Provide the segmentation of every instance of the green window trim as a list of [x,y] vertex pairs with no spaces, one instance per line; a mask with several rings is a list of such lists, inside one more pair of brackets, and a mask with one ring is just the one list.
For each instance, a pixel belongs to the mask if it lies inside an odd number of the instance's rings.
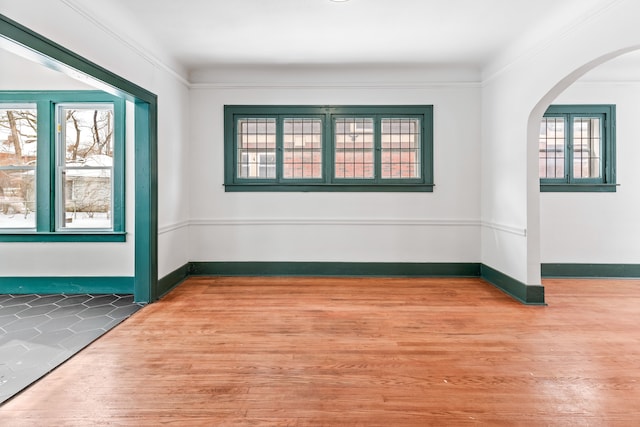
[[[35,229],[0,228],[0,242],[126,242],[125,221],[125,99],[100,91],[89,90],[87,91],[0,91],[0,104],[35,104],[37,109],[37,161],[35,171],[36,190],[35,203]],[[63,229],[56,226],[56,197],[59,193],[56,181],[56,133],[57,125],[56,109],[59,104],[82,105],[108,104],[113,106],[113,148],[112,191],[112,228],[107,230],[89,228],[85,229]]]
[[[609,104],[586,104],[584,105],[550,105],[544,115],[542,119],[557,118],[562,119],[564,124],[564,156],[560,162],[564,176],[550,178],[540,177],[540,192],[616,192],[618,185],[616,181],[616,106]],[[574,169],[576,160],[574,156],[574,119],[593,118],[600,120],[600,136],[601,140],[599,156],[599,176],[585,178],[575,177]],[[547,158],[540,156],[539,163]],[[540,167],[542,176],[542,164]]]
[[[260,106],[226,105],[224,109],[225,191],[230,192],[389,192],[433,192],[433,177],[433,105],[397,106]],[[354,178],[336,176],[337,120],[366,120],[372,129],[368,130],[370,163],[365,162],[363,153],[363,164],[369,165],[366,177]],[[284,153],[296,151],[284,143],[284,123],[289,120],[312,121],[321,128],[319,148],[315,138],[313,145],[313,164],[318,166],[308,178],[303,171],[304,178],[288,176],[296,165],[284,161]],[[382,145],[383,121],[388,127],[395,119],[410,121],[417,130],[410,138],[419,139],[419,143],[406,150],[415,163],[404,164],[416,177],[394,177],[390,171],[385,171],[389,176],[383,178],[383,164],[390,170],[396,163],[382,160],[386,148],[386,156],[390,159],[394,152],[390,141],[386,147]],[[255,157],[268,158],[265,163],[253,158],[251,165],[257,171],[248,172],[250,165],[243,160],[248,154],[238,148],[239,133],[238,129],[252,120],[271,128],[265,134],[262,148],[244,149],[256,151]],[[396,147],[395,152],[402,154],[403,150]],[[242,131],[241,136],[253,135]]]

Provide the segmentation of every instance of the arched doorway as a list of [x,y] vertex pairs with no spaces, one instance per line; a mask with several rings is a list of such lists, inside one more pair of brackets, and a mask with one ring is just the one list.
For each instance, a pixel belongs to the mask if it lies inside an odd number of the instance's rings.
[[537,141],[541,115],[550,103],[577,106],[610,104],[617,107],[617,122],[606,124],[615,130],[615,155],[611,160],[618,172],[614,192],[540,192],[540,257],[542,277],[637,277],[640,273],[640,249],[637,244],[637,237],[640,233],[636,219],[640,211],[637,201],[637,186],[639,180],[634,160],[638,155],[635,142],[640,136],[634,124],[640,111],[640,88],[636,76],[640,68],[640,51],[633,48],[616,51],[592,61],[569,75],[547,93],[532,112],[529,122],[529,145]]
[[533,49],[523,48],[520,55],[512,60],[492,67],[497,71],[484,77],[482,96],[483,129],[482,196],[482,263],[506,277],[505,281],[524,302],[544,303],[544,294],[541,290],[540,225],[540,187],[538,165],[538,141],[541,118],[547,107],[555,97],[588,71],[608,60],[640,48],[640,38],[635,17],[640,13],[640,3],[624,0],[608,2],[595,14],[559,34],[550,34],[548,40]]

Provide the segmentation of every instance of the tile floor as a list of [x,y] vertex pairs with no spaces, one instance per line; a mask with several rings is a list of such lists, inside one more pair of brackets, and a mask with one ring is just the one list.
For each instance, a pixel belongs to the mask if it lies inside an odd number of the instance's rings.
[[49,372],[96,339],[140,309],[142,305],[133,302],[133,295],[102,294],[98,295],[80,294],[30,295],[11,295],[1,294],[0,299],[0,405]]

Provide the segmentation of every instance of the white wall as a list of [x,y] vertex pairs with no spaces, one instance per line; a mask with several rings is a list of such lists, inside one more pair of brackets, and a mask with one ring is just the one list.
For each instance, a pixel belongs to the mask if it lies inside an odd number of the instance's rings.
[[[425,83],[408,83],[392,70],[370,70],[369,79],[359,84],[350,79],[354,74],[349,70],[331,69],[321,74],[284,68],[278,72],[271,70],[234,73],[192,76],[197,82],[191,92],[191,215],[190,236],[192,261],[329,261],[360,262],[479,262],[479,182],[480,88],[475,82],[442,82],[423,73],[414,75]],[[283,105],[337,105],[434,104],[435,189],[433,193],[274,193],[225,193],[223,185],[223,106],[232,104]],[[469,73],[454,73],[468,79]]]
[[640,156],[640,128],[637,121],[640,116],[640,82],[614,82],[580,80],[562,93],[553,103],[558,104],[617,104],[617,134],[616,145],[617,181],[619,185],[616,193],[541,193],[541,262],[546,263],[621,263],[640,264],[640,220],[640,170],[637,165],[637,160]]
[[[159,245],[159,278],[189,261],[187,251],[187,231],[189,187],[186,182],[188,167],[188,133],[188,87],[182,75],[141,49],[124,34],[116,34],[111,27],[92,17],[90,13],[72,7],[71,3],[60,0],[43,2],[35,0],[10,1],[0,0],[0,9],[4,15],[109,70],[158,95],[159,103],[158,143]],[[8,276],[72,276],[101,275],[108,276],[133,276],[134,256],[132,249],[134,217],[127,218],[128,241],[121,252],[119,243],[34,243],[9,243],[0,245],[0,257],[3,261],[0,274]],[[134,207],[133,177],[134,175],[132,153],[127,160],[127,209]],[[37,256],[38,262],[34,263],[27,257],[18,254]],[[128,129],[133,130],[132,120]]]

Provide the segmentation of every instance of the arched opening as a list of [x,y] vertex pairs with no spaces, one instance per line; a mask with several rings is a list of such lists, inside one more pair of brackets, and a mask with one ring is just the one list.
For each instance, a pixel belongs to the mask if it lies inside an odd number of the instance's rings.
[[[639,136],[632,127],[640,107],[637,102],[640,87],[634,77],[629,77],[640,68],[640,58],[638,45],[615,51],[589,62],[568,75],[549,90],[536,105],[529,116],[527,131],[527,161],[529,186],[528,208],[529,234],[529,263],[540,265],[540,277],[637,277],[639,253],[634,249],[633,236],[640,234],[640,230],[635,228],[634,214],[639,209],[634,201],[636,168],[632,162],[637,155],[633,143]],[[615,164],[622,175],[617,177],[617,190],[610,192],[540,192],[539,158],[540,122],[550,104],[559,105],[590,105],[605,104],[616,105],[619,112],[615,130]],[[620,72],[624,67],[627,72]]]

